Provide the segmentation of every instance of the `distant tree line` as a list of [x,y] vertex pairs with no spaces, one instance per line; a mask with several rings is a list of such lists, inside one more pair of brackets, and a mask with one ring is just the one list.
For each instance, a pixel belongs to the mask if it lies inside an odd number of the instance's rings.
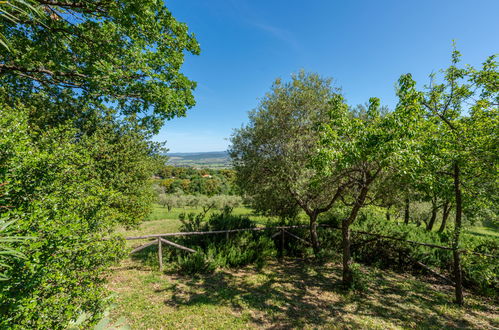
[[232,195],[236,193],[235,179],[236,175],[234,170],[226,169],[214,170],[216,169],[198,169],[185,167],[165,166],[156,172],[155,183],[161,188],[161,192],[167,194],[200,194],[209,196],[220,195]]
[[181,208],[190,207],[200,207],[204,214],[211,210],[215,210],[224,212],[228,214],[231,213],[234,208],[241,206],[243,201],[241,197],[236,195],[216,195],[214,196],[200,195],[170,194],[159,193],[157,202],[170,211],[175,207]]

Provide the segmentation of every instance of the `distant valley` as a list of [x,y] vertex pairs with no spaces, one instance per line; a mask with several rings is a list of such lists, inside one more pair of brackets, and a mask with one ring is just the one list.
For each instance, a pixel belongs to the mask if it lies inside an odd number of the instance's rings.
[[167,164],[175,166],[202,168],[222,169],[231,167],[229,156],[227,151],[215,151],[211,152],[205,152],[183,153],[166,153],[169,158]]

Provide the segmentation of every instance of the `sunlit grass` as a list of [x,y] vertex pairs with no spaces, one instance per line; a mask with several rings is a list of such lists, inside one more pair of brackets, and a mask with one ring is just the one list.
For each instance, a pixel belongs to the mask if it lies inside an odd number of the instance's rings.
[[499,238],[499,231],[491,227],[479,226],[473,226],[468,229],[469,232],[476,235],[481,236],[487,236],[492,237]]
[[108,288],[117,293],[116,301],[117,305],[112,314],[115,319],[123,315],[132,329],[211,329],[278,328],[367,328],[371,329],[432,328],[477,328],[490,329],[499,327],[497,306],[491,301],[467,295],[465,308],[460,308],[451,303],[453,296],[452,287],[434,283],[424,282],[413,277],[367,267],[362,269],[370,280],[364,292],[345,292],[340,286],[341,268],[337,263],[318,264],[308,261],[287,260],[282,264],[272,261],[260,271],[251,266],[236,270],[219,270],[213,274],[199,275],[195,277],[169,273],[160,273],[154,268],[146,267],[138,261],[127,260],[113,272]]
[[[152,213],[148,216],[147,221],[153,220],[174,219],[179,219],[180,214],[184,213],[186,214],[190,213],[194,213],[198,214],[203,211],[201,207],[178,207],[172,208],[169,212],[167,208],[162,206],[156,203],[153,207]],[[238,207],[233,209],[232,214],[244,216],[249,218],[257,223],[261,224],[265,224],[269,219],[269,217],[262,216],[258,215],[251,209],[243,206],[244,207]],[[221,211],[216,209],[212,209],[205,215],[208,217],[212,214]]]

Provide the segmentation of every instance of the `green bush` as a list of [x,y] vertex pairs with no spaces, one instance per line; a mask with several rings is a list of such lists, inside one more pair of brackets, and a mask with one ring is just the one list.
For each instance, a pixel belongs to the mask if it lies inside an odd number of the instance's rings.
[[[453,262],[452,251],[406,243],[402,241],[380,239],[369,235],[352,233],[352,253],[356,261],[381,267],[388,267],[403,270],[412,270],[419,269],[414,263],[418,261],[452,278],[452,272]],[[363,212],[359,219],[352,229],[400,238],[406,240],[451,247],[451,232],[440,233],[428,231],[422,228],[397,224],[386,220],[383,215],[379,214]],[[466,286],[482,294],[497,296],[499,284],[499,263],[493,258],[462,253],[462,262],[463,280]],[[499,240],[492,238],[486,238],[465,233],[461,234],[461,249],[495,255],[499,255]]]
[[109,267],[124,254],[124,242],[120,239],[101,240],[112,235],[114,227],[119,224],[129,226],[138,222],[148,212],[148,205],[152,198],[149,181],[156,165],[151,155],[153,151],[140,135],[104,122],[90,135],[82,134],[65,125],[43,131],[33,130],[28,123],[29,110],[21,108],[13,109],[0,105],[0,206],[0,223],[11,222],[9,235],[30,238],[10,243],[10,247],[23,254],[25,258],[10,258],[2,262],[7,266],[1,271],[9,280],[0,281],[0,328],[59,329],[85,314],[89,323],[97,321],[106,304],[104,299],[108,294],[103,285]]
[[[210,272],[217,268],[238,267],[250,264],[263,265],[268,258],[275,255],[275,247],[271,238],[259,231],[230,232],[228,238],[225,233],[221,234],[184,236],[176,239],[178,243],[198,251],[194,254],[187,254],[183,251],[173,250],[167,257],[170,262],[174,262],[179,271],[191,274],[206,272]],[[181,231],[209,231],[230,230],[255,227],[255,223],[246,217],[230,215],[226,213],[212,214],[209,219],[205,220],[205,214],[192,214],[184,214],[180,217],[182,222]]]
[[187,255],[178,255],[176,262],[177,270],[183,273],[189,274],[208,273],[213,272],[216,268],[216,264],[213,260],[206,258],[208,256],[203,253],[195,253]]

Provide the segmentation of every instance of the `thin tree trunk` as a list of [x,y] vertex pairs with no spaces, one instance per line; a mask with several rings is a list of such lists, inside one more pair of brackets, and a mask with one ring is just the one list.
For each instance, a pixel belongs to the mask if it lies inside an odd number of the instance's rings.
[[450,203],[449,201],[446,201],[443,206],[443,210],[442,219],[441,225],[438,231],[438,232],[442,233],[445,229],[447,220],[450,213],[451,208]]
[[404,224],[408,225],[410,218],[410,202],[408,197],[407,196],[405,200],[404,217]]
[[391,217],[390,218],[390,213],[391,205],[389,205],[386,209],[386,215],[385,213],[386,217],[386,220],[389,221],[390,221]]
[[460,260],[459,245],[460,235],[462,224],[462,195],[460,185],[460,170],[459,166],[457,162],[454,163],[454,187],[456,207],[455,224],[453,239],[453,244],[454,274],[456,286],[455,285],[455,290],[456,304],[463,305],[464,301],[463,297],[462,276],[461,265]]
[[430,231],[432,230],[437,217],[438,208],[435,200],[432,200],[432,212],[431,217],[428,223],[427,222],[426,230]]
[[318,215],[316,211],[314,211],[309,215],[310,219],[310,229],[311,241],[315,256],[318,256],[320,250],[317,232],[317,217]]
[[342,221],[342,235],[343,257],[343,267],[342,280],[343,286],[347,288],[351,288],[353,284],[353,275],[351,269],[351,252],[350,248],[351,244],[350,231],[350,226],[356,218],[360,209],[364,204],[369,188],[370,180],[362,187],[359,195],[357,198],[348,218]]
[[343,268],[342,279],[343,284],[346,288],[350,288],[353,283],[353,275],[351,269],[351,241],[349,225],[348,220],[350,219],[344,219],[342,222],[342,234],[343,256],[342,260],[343,264]]

